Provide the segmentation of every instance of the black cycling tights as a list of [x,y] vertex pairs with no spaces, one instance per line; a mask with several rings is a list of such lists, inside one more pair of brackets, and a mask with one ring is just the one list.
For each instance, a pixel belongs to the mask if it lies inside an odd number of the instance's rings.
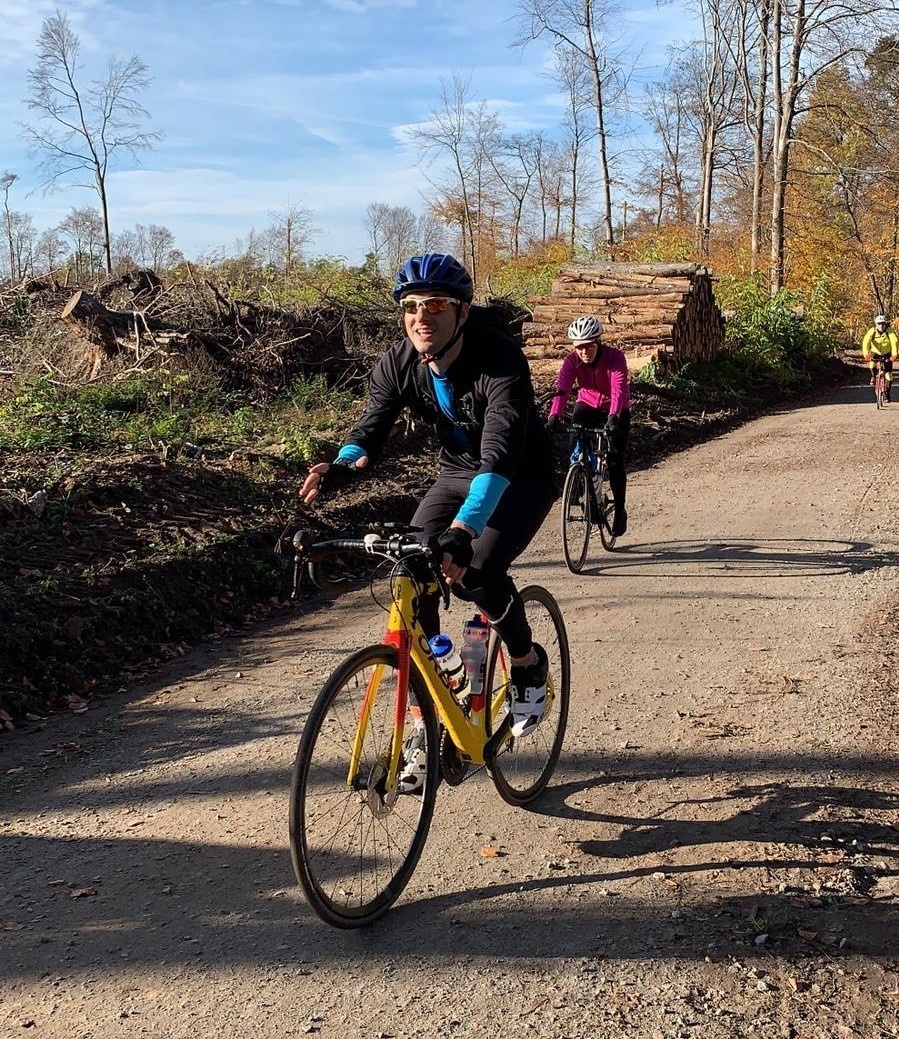
[[[532,540],[549,511],[558,493],[552,484],[536,485],[514,481],[505,491],[487,526],[473,542],[473,560],[464,577],[460,598],[470,598],[488,618],[506,644],[512,657],[526,656],[532,645],[532,637],[521,598],[508,572],[510,565]],[[419,505],[412,520],[413,525],[422,528],[425,536],[439,535],[451,524],[468,493],[472,477],[441,472]],[[436,596],[421,603],[420,616],[423,630],[430,637],[439,632],[439,600]]]
[[[624,509],[626,501],[626,482],[625,457],[630,424],[630,409],[620,413],[617,428],[610,438],[608,461],[609,481],[616,509]],[[591,428],[601,429],[608,418],[608,412],[592,407],[580,401],[574,408],[572,422]]]

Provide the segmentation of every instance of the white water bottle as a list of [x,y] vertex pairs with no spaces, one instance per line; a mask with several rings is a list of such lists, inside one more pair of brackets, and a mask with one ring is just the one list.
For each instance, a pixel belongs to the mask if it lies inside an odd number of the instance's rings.
[[472,697],[478,696],[483,692],[490,627],[479,613],[464,623],[463,630],[463,642],[460,653],[468,680],[468,688]]
[[455,648],[450,637],[444,634],[438,634],[428,641],[437,664],[447,676],[452,691],[457,698],[466,694],[467,676],[463,661],[459,653]]

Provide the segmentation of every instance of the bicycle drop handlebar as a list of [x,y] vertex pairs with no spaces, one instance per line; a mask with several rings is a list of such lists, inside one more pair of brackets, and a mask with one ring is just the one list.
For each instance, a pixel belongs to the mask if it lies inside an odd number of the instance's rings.
[[305,564],[310,578],[317,588],[330,593],[337,593],[343,590],[347,583],[345,579],[334,581],[327,578],[322,574],[321,563],[344,554],[369,555],[391,560],[399,564],[416,557],[426,564],[427,573],[437,582],[446,603],[449,597],[449,589],[440,569],[440,556],[430,544],[420,540],[420,531],[398,524],[385,524],[382,530],[369,533],[360,538],[335,538],[313,543],[311,531],[299,530],[292,540],[296,551],[294,587],[296,592],[300,565]]

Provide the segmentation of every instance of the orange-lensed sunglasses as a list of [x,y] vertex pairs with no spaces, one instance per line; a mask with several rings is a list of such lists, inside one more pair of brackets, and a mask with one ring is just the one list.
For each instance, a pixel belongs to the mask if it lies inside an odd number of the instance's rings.
[[434,296],[418,300],[409,298],[405,298],[400,301],[400,307],[404,314],[416,314],[419,307],[423,307],[427,313],[433,315],[446,312],[450,304],[458,305],[459,300],[453,298],[442,296]]

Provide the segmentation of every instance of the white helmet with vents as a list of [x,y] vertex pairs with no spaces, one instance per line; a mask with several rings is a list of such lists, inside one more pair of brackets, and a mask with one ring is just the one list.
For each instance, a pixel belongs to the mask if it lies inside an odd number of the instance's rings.
[[599,339],[603,331],[603,325],[598,319],[592,316],[584,316],[574,320],[569,326],[567,333],[569,339],[573,341],[586,341]]
[[884,314],[880,314],[875,317],[874,322],[876,324],[884,324],[888,323],[888,319]]

